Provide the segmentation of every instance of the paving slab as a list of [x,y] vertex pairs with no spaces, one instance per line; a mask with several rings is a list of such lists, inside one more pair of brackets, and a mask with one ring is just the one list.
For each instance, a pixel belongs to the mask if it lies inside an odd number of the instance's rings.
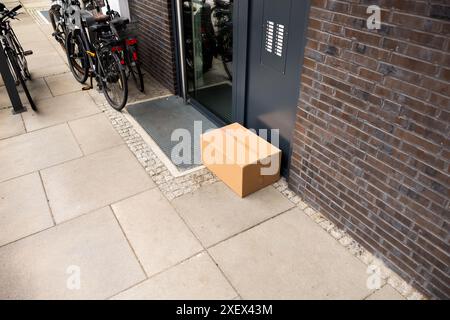
[[112,207],[122,227],[144,268],[149,276],[162,271],[190,257],[203,250],[202,246],[190,231],[175,211],[157,188],[156,188],[114,204]]
[[367,300],[405,300],[405,298],[401,295],[393,288],[389,285],[388,284],[384,286],[379,290],[378,290],[365,299]]
[[30,70],[31,76],[34,78],[39,78],[66,73],[70,71],[68,67],[65,63],[60,62],[50,66],[36,67],[31,67]]
[[230,300],[238,295],[223,276],[218,268],[206,253],[202,253],[160,274],[155,276],[132,288],[114,297],[113,299],[122,300],[142,300],[144,299],[161,300]]
[[31,55],[27,56],[27,60],[30,70],[50,67],[56,65],[64,64],[67,65],[66,63],[54,48],[48,39],[45,39],[45,41],[37,45],[36,42],[31,42],[24,45],[28,50],[28,47],[32,49],[33,47],[38,49]]
[[44,184],[55,220],[59,223],[121,200],[154,187],[154,184],[148,175],[126,146],[119,146],[50,168],[41,172]]
[[38,113],[31,111],[23,114],[23,117],[27,131],[32,131],[73,120],[99,113],[100,111],[90,97],[81,91],[80,93],[73,93],[62,96],[41,100],[38,103]]
[[[23,24],[17,24],[13,26],[14,30],[19,41],[22,45],[22,46],[26,46],[29,43],[40,41],[44,42],[48,42],[48,40],[44,34],[34,23],[29,23],[25,24],[21,23]],[[29,49],[24,49],[27,50]]]
[[[75,92],[81,92],[83,85],[76,81],[72,73],[65,73],[61,74],[47,77],[45,79],[53,95],[53,96],[57,96]],[[86,95],[85,93],[82,94]]]
[[143,100],[154,97],[159,97],[169,95],[171,92],[168,90],[152,77],[144,72],[144,93],[140,92],[137,88],[133,80],[129,80],[129,97],[128,104],[130,104]]
[[0,139],[3,139],[25,133],[25,129],[23,123],[22,118],[20,114],[12,114],[12,108],[8,108],[6,109],[0,109]]
[[[43,78],[36,78],[38,79],[27,80],[27,86],[34,101],[36,102],[39,100],[52,97],[52,95]],[[0,88],[0,108],[4,107],[8,107],[12,106],[12,104],[9,97],[5,85]],[[21,100],[24,105],[29,104],[26,96],[21,85],[17,86],[17,90],[19,94]]]
[[109,208],[103,209],[11,244],[0,248],[0,299],[106,299],[145,279],[144,274],[130,248],[118,224]]
[[53,226],[53,222],[41,181],[38,172],[28,175],[4,182],[0,184],[0,246],[17,240],[29,235]]
[[[38,79],[34,79],[27,81],[27,87],[34,101],[35,102],[39,104],[39,100],[50,98],[52,97],[52,95],[46,83],[43,78],[36,78]],[[28,101],[24,91],[23,90],[22,86],[18,86],[18,90],[22,103],[27,104],[28,104]]]
[[261,222],[295,206],[271,186],[257,192],[243,199],[237,196],[227,187],[221,181],[201,188],[194,192],[175,199],[172,203],[176,209],[188,223],[205,246],[209,246],[214,244]]
[[368,296],[371,292],[366,286],[367,275],[365,265],[352,255],[328,234],[317,225],[299,209],[294,209],[217,245],[209,250],[215,260],[236,289],[243,299],[362,299]]
[[54,51],[28,56],[27,59],[30,72],[33,78],[38,78],[45,77],[57,74],[65,73],[70,72],[69,68],[62,56],[54,49]]
[[45,40],[47,41],[41,41],[37,40],[37,41],[28,42],[24,44],[24,49],[27,50],[32,50],[33,52],[33,56],[37,56],[46,55],[54,51],[54,48],[51,41]]
[[89,154],[123,144],[125,144],[123,140],[113,127],[110,122],[103,113],[95,114],[95,115],[69,122],[69,125],[84,154]]
[[67,124],[56,126],[17,136],[2,140],[0,140],[0,154],[2,155],[0,169],[0,182],[9,179],[26,174],[67,161],[82,156],[80,149]]

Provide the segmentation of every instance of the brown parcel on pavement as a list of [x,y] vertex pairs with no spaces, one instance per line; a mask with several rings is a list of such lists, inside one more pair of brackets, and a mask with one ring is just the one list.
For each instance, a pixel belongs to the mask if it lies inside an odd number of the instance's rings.
[[[200,137],[201,141],[201,151],[203,164],[216,175],[236,193],[240,196],[244,197],[267,186],[272,184],[279,180],[280,176],[281,150],[271,144],[251,131],[237,123],[235,123],[224,127],[207,132]],[[267,168],[275,168],[268,173]]]

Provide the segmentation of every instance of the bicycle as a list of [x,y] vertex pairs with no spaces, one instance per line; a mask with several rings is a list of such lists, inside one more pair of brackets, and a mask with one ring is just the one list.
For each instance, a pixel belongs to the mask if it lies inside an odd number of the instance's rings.
[[[101,92],[103,92],[109,104],[115,109],[119,111],[125,107],[128,96],[128,89],[127,78],[125,72],[125,63],[124,50],[121,42],[117,40],[108,23],[109,17],[105,15],[93,15],[89,12],[78,7],[74,6],[69,9],[69,23],[66,36],[66,49],[69,66],[76,80],[83,84],[90,76],[90,86],[84,89],[91,89],[94,76]],[[118,20],[114,23],[127,23],[123,20]]]
[[49,17],[51,24],[53,28],[53,32],[52,35],[55,39],[61,46],[65,51],[67,29],[66,28],[67,9],[72,5],[81,5],[77,0],[73,1],[69,0],[52,0],[51,7],[49,11]]
[[127,26],[128,22],[126,24],[122,23],[116,23],[116,21],[121,21],[120,18],[115,18],[110,21],[111,28],[117,40],[121,42],[124,49],[124,59],[126,68],[127,78],[128,80],[131,76],[137,88],[140,92],[144,92],[144,83],[143,74],[138,56],[138,43],[137,39],[130,31]]
[[126,23],[115,23],[115,21],[122,21],[116,19],[121,18],[119,12],[112,10],[108,0],[100,1],[103,3],[100,5],[98,0],[89,0],[91,9],[95,9],[95,12],[100,12],[101,5],[106,5],[106,10],[105,14],[110,17],[109,21],[113,32],[119,41],[122,41],[122,46],[124,49],[125,64],[126,68],[127,80],[131,76],[137,87],[140,92],[144,92],[144,85],[143,74],[138,56],[138,42],[136,37],[130,29],[129,21]]
[[0,3],[0,36],[2,49],[4,50],[6,56],[14,78],[17,84],[20,83],[30,104],[31,108],[37,112],[37,108],[26,85],[26,80],[31,80],[31,75],[29,71],[26,56],[33,54],[32,50],[25,51],[22,47],[10,24],[10,19],[17,19],[17,11],[21,9],[22,5],[19,5],[10,10],[6,9],[4,5]]

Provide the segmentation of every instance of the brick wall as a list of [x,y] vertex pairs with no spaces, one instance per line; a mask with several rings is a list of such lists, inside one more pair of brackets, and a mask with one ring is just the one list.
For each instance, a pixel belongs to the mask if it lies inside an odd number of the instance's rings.
[[143,63],[144,69],[148,72],[170,90],[175,93],[176,83],[176,75],[173,32],[172,23],[172,15],[171,0],[129,0],[130,12],[132,20],[138,24],[139,47],[140,58]]
[[[357,0],[340,1],[328,0],[312,0],[302,81],[289,182],[291,186],[309,202],[373,253],[379,254],[392,268],[413,285],[431,297],[450,298],[449,257],[450,113],[450,2],[446,0],[381,0],[377,1]],[[369,4],[378,4],[382,9],[382,30],[369,31],[366,27],[366,10]]]

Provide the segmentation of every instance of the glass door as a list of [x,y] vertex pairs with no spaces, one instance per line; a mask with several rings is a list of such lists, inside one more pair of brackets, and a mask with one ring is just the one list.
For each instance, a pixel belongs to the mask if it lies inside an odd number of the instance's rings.
[[187,81],[187,91],[189,98],[194,100],[203,107],[226,123],[231,123],[233,119],[232,108],[232,83],[233,73],[232,69],[233,59],[233,0],[185,0],[183,4],[183,17],[185,60]]

